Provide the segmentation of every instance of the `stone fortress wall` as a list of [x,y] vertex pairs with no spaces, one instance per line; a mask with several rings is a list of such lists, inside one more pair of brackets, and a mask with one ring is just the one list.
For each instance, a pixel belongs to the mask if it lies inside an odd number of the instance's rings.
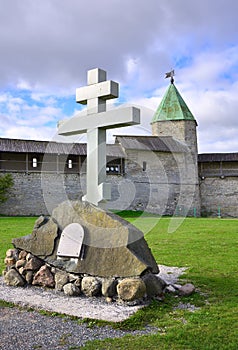
[[201,204],[201,215],[204,216],[231,217],[238,218],[238,176],[234,177],[227,177],[223,178],[219,177],[211,177],[203,179],[200,184]]
[[[238,217],[238,176],[217,177],[208,177],[199,180],[199,184],[183,185],[180,180],[184,173],[180,174],[179,169],[175,166],[177,162],[167,154],[161,155],[161,153],[159,158],[151,152],[138,152],[135,151],[130,153],[130,161],[125,162],[125,175],[107,175],[107,181],[112,183],[112,200],[108,204],[108,208],[116,210],[140,210],[159,214],[160,215],[180,215],[199,216],[201,206],[201,216]],[[37,216],[43,214],[49,214],[55,206],[67,199],[74,200],[81,198],[85,190],[85,174],[76,174],[36,173],[12,172],[14,182],[14,186],[11,190],[8,201],[0,205],[0,213],[4,215],[26,215]],[[143,170],[143,164],[146,169]],[[234,170],[236,165],[234,162]]]
[[14,182],[14,186],[10,192],[9,199],[0,206],[0,213],[4,215],[17,216],[37,216],[42,214],[47,215],[54,205],[63,201],[66,200],[65,191],[67,194],[69,199],[73,200],[78,199],[81,193],[80,181],[79,174],[61,174],[45,173],[43,177],[44,179],[44,187],[43,189],[42,177],[41,173],[34,172],[34,173],[13,172],[12,175]]

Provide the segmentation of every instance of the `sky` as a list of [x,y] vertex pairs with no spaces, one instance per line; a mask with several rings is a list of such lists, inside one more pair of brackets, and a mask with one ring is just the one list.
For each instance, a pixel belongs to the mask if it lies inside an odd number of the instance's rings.
[[[122,105],[135,105],[141,107],[141,125],[129,128],[115,129],[109,133],[109,139],[115,134],[151,134],[150,122],[170,82],[165,77],[165,72],[175,69],[175,84],[197,121],[198,125],[198,148],[200,153],[219,152],[238,152],[238,36],[238,3],[233,0],[202,0],[198,1],[186,0],[86,0],[0,0],[0,42],[1,46],[0,63],[0,137],[40,140],[58,140],[67,142],[72,140],[68,137],[57,137],[57,124],[59,120],[70,118],[85,108],[75,102],[75,89],[87,84],[87,70],[98,67],[107,71],[107,78],[120,83],[120,95],[118,99],[111,101],[110,108]],[[73,141],[83,142],[84,138],[80,134]]]

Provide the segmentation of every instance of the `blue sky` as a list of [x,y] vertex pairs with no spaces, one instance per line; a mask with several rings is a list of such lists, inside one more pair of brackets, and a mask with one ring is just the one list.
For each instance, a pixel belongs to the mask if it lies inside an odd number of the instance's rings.
[[[131,129],[113,130],[113,134],[151,134],[150,121],[167,88],[169,81],[164,79],[165,73],[172,68],[176,71],[175,84],[198,122],[199,152],[238,152],[238,36],[238,3],[230,0],[193,1],[189,0],[99,0],[44,0],[40,1],[24,0],[0,0],[0,41],[1,45],[0,66],[0,137],[46,140],[57,139],[57,121],[74,116],[82,107],[75,103],[75,89],[86,84],[86,73],[88,69],[99,67],[108,71],[108,78],[120,83],[120,97],[114,104],[124,103],[138,105],[142,111],[142,125]],[[81,136],[76,141],[83,140]]]

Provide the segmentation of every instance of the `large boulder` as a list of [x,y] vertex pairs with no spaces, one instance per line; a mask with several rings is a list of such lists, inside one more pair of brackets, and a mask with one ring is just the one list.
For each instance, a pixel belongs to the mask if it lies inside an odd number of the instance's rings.
[[[155,274],[159,272],[156,262],[143,236],[143,233],[131,224],[114,214],[104,210],[86,202],[76,201],[65,201],[52,211],[52,218],[41,220],[35,226],[32,235],[12,240],[15,248],[23,249],[41,258],[43,257],[47,263],[71,273],[82,274],[87,274],[92,276],[109,277],[122,277],[139,276],[146,271],[150,271]],[[74,253],[80,250],[84,252],[78,258],[67,256],[57,256],[58,248],[60,240],[60,236],[66,227],[73,224],[78,224],[82,226],[84,231],[83,246],[74,248],[78,243],[72,240],[72,245]]]

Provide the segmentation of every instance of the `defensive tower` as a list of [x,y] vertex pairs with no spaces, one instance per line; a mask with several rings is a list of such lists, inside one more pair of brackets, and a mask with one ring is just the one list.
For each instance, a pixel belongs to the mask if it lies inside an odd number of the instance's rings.
[[197,161],[197,136],[196,131],[197,123],[195,119],[178,90],[174,84],[174,80],[172,76],[171,83],[166,92],[152,119],[152,136],[172,136],[173,138],[183,142],[188,146],[193,156],[195,164]]

